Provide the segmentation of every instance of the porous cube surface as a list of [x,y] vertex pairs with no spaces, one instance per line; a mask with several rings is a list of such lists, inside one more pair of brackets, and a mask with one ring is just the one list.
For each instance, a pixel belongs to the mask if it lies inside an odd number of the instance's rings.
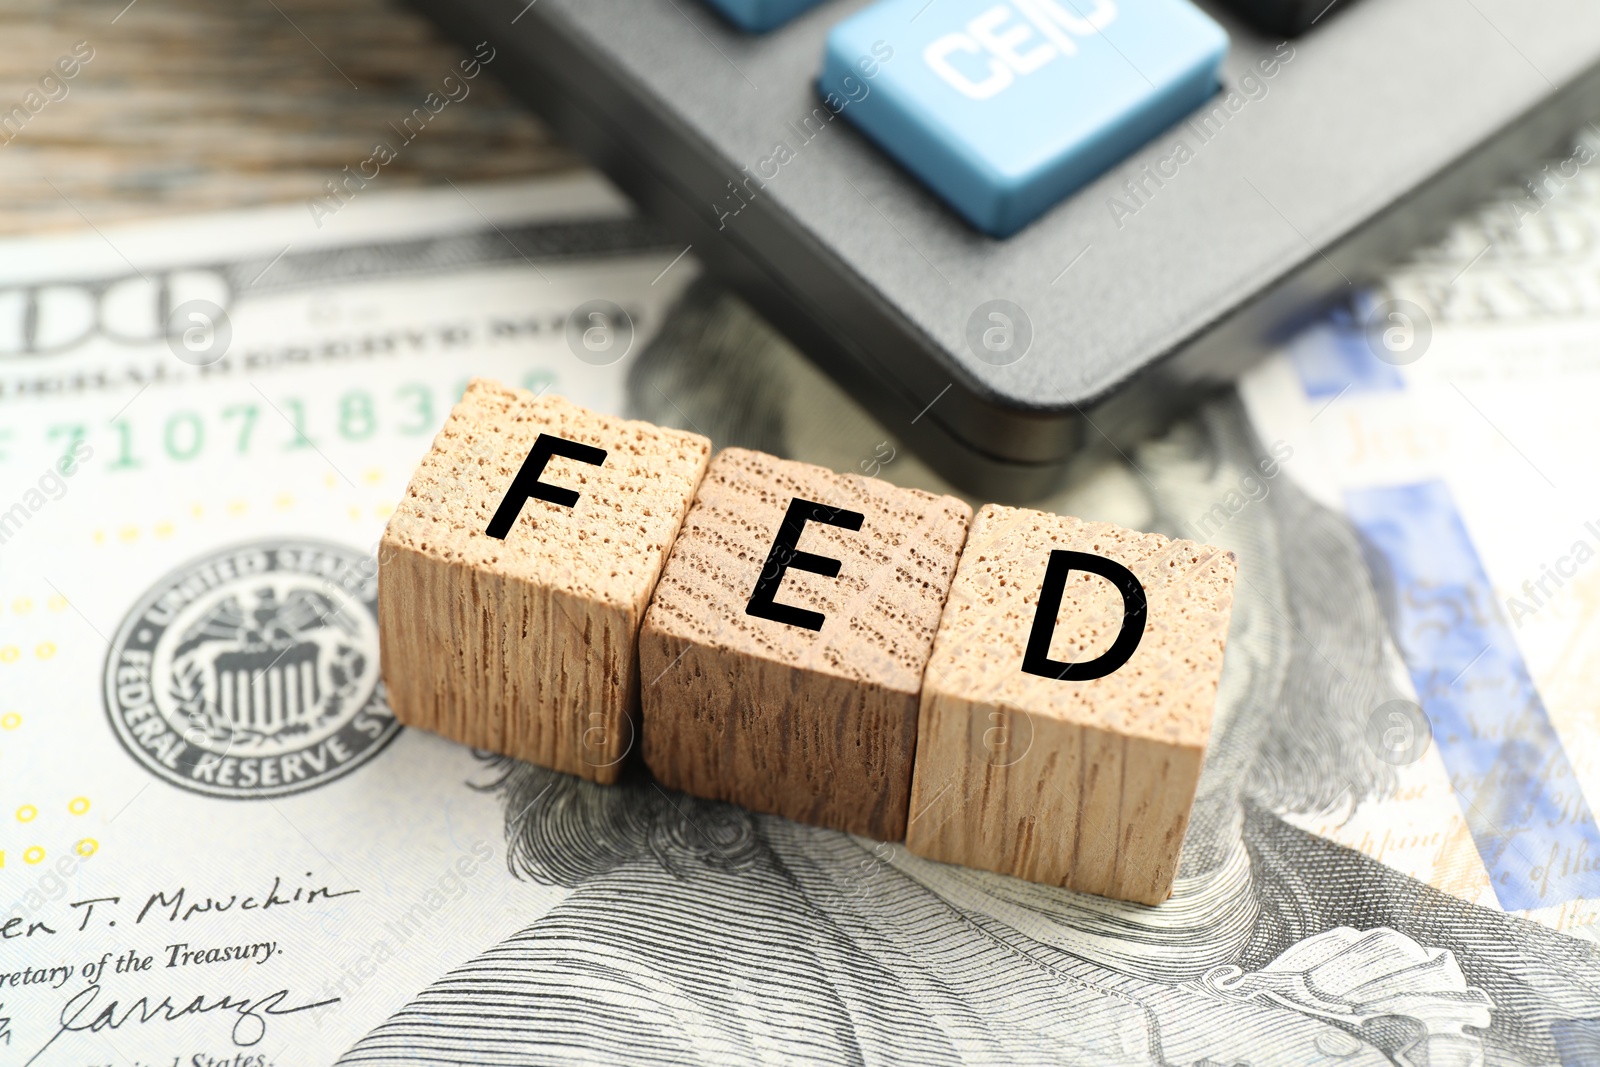
[[[1129,900],[1157,903],[1169,895],[1209,733],[1225,648],[1236,565],[1233,554],[1207,545],[1029,510],[987,505],[975,518],[939,629],[923,686],[908,848],[924,856]],[[1110,675],[1084,680],[1042,676],[1022,669],[1051,555],[1056,549],[1105,557],[1126,567],[1139,580],[1148,606],[1142,636],[1131,657]],[[1048,652],[1056,663],[1085,663],[1109,651],[1123,625],[1125,597],[1107,578],[1077,568],[1068,573]]]
[[[904,833],[922,675],[971,514],[962,501],[741,449],[728,449],[714,457],[672,553],[640,633],[645,759],[659,781],[688,792],[890,841]],[[797,498],[862,516],[858,531],[814,520],[804,524],[796,549],[840,561],[837,578],[790,567],[783,572],[775,601],[824,616],[819,630],[752,615],[746,611],[792,501]]]
[[[588,411],[566,400],[475,379],[454,408],[388,524],[380,548],[379,599],[381,653],[388,698],[399,721],[472,745],[600,781],[614,781],[637,735],[637,636],[640,622],[711,452],[706,437]],[[541,433],[606,452],[599,465],[556,454],[547,461],[539,481],[578,494],[572,506],[534,498],[524,500],[504,539],[488,536],[487,529]]]

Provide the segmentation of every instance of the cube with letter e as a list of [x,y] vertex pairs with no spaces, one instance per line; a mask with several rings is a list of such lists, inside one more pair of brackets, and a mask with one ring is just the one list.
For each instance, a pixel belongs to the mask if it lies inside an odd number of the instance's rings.
[[1223,660],[1236,566],[1232,553],[1214,547],[1041,512],[990,505],[979,510],[963,553],[924,679],[907,847],[922,856],[1128,900],[1156,904],[1169,896],[1206,746]]
[[615,781],[637,735],[637,635],[644,612],[709,458],[710,442],[698,435],[592,413],[564,400],[474,379],[442,428],[389,523],[380,545],[379,608],[381,658],[389,702],[398,720],[473,745],[602,782]]
[[646,616],[640,639],[644,758],[659,782],[687,792],[889,841],[904,835],[922,675],[971,514],[959,500],[741,449],[728,449],[713,458]]

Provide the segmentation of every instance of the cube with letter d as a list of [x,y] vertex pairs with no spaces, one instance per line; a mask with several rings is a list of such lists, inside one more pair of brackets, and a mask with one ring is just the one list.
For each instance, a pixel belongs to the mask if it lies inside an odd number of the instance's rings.
[[422,461],[383,536],[379,554],[380,655],[388,698],[397,720],[466,743],[601,782],[614,782],[637,736],[638,627],[710,456],[707,438],[587,411],[559,397],[538,395],[480,379],[471,382]]
[[974,518],[924,680],[907,847],[918,855],[1151,905],[1168,898],[1197,786],[1220,678],[1237,565],[1232,553],[1203,544],[1035,511],[988,504]]
[[904,834],[922,676],[971,513],[960,500],[741,449],[728,449],[713,458],[645,619],[640,642],[645,761],[660,782],[687,792],[885,840],[898,840]]

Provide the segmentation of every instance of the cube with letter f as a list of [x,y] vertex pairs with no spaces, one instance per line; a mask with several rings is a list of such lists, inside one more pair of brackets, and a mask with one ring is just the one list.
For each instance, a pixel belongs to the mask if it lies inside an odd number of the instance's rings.
[[602,782],[614,782],[637,736],[638,631],[652,593],[709,459],[710,442],[697,435],[592,413],[561,399],[474,379],[435,440],[383,535],[379,556],[380,651],[388,699],[398,720],[461,742]]

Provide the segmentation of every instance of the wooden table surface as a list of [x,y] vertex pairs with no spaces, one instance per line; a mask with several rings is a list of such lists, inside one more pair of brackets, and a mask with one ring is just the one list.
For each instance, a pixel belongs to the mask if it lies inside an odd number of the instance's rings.
[[[377,141],[398,142],[392,128],[413,112],[465,54],[412,11],[384,0],[59,0],[0,0],[0,122],[0,199],[0,235],[306,199],[320,193],[324,182],[370,156]],[[380,174],[383,188],[498,179],[573,169],[581,163],[488,77],[479,76],[462,103],[448,105]],[[75,50],[93,55],[70,80],[54,80],[55,63]]]

